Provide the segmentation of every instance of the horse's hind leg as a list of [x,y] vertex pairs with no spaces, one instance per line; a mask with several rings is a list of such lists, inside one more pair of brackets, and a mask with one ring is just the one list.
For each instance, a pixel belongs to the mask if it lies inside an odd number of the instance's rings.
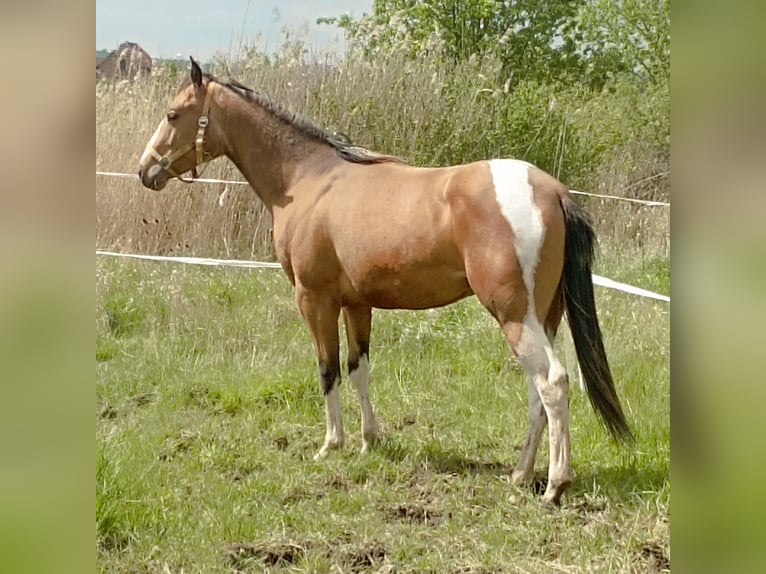
[[369,345],[371,325],[371,307],[343,307],[343,315],[348,341],[348,366],[349,378],[356,389],[361,411],[361,421],[363,440],[362,453],[366,453],[379,436],[379,427],[374,414],[369,395],[369,377],[370,373],[369,360]]
[[547,424],[547,416],[533,378],[528,376],[528,412],[529,430],[521,451],[519,460],[512,474],[512,483],[518,486],[525,485],[532,481],[534,474],[534,465],[542,434]]
[[345,439],[342,418],[340,389],[341,377],[339,355],[338,317],[340,313],[340,305],[325,294],[307,290],[297,286],[296,297],[299,308],[315,342],[321,383],[325,401],[326,434],[323,446],[314,458],[317,459],[325,457],[330,449],[341,448]]
[[[568,398],[568,380],[565,369],[555,355],[551,342],[537,318],[527,316],[524,322],[506,322],[503,328],[509,343],[520,363],[528,373],[548,421],[550,457],[548,475],[548,483],[543,501],[558,504],[562,494],[571,481]],[[534,464],[534,455],[537,449],[545,418],[535,405],[536,412],[531,412],[536,400],[530,388],[530,431],[527,443],[522,451],[522,456],[514,474],[514,480],[528,479]]]
[[[516,466],[512,475],[512,480],[515,485],[523,485],[532,481],[534,474],[534,465],[542,434],[547,424],[547,415],[532,375],[528,377],[528,411],[529,429],[527,437],[521,450],[519,462]],[[563,303],[561,289],[559,288],[546,318],[545,325],[545,332],[552,347],[555,336],[563,314]]]
[[[529,432],[512,478],[518,484],[531,480],[533,474],[535,457],[547,421],[549,431],[550,457],[548,473],[548,484],[542,500],[551,503],[558,503],[562,494],[571,482],[568,399],[568,381],[565,369],[553,352],[552,339],[561,316],[557,287],[551,287],[547,293],[538,289],[535,305],[528,305],[527,290],[522,282],[520,269],[509,266],[505,269],[475,264],[469,267],[469,282],[480,300],[501,325],[509,345],[529,378]],[[535,311],[535,308],[547,310],[544,328]],[[494,275],[479,273],[483,269],[493,269]]]

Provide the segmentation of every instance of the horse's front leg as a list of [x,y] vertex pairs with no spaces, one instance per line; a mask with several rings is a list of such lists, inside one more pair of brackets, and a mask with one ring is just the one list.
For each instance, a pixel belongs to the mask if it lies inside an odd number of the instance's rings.
[[348,338],[348,367],[349,377],[357,392],[361,413],[361,420],[363,440],[362,453],[366,453],[376,441],[380,433],[379,427],[371,403],[369,393],[369,378],[370,374],[369,357],[369,347],[371,324],[371,307],[343,307],[343,316]]
[[319,459],[324,458],[329,450],[342,447],[345,440],[342,417],[340,389],[341,377],[339,354],[338,318],[340,313],[340,306],[333,297],[304,289],[299,286],[296,290],[297,303],[303,317],[309,328],[315,343],[318,361],[320,379],[325,401],[326,434],[323,445],[314,458]]

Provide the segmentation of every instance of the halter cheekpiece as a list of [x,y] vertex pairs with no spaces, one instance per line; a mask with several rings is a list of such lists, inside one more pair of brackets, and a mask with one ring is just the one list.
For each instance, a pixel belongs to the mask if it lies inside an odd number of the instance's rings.
[[[206,154],[203,149],[206,129],[209,124],[209,120],[208,116],[209,112],[211,97],[214,90],[215,82],[209,81],[206,87],[206,93],[202,113],[197,122],[198,127],[194,143],[189,143],[173,152],[163,156],[152,147],[150,150],[152,157],[157,160],[161,168],[167,172],[172,176],[185,183],[193,183],[193,180],[197,178],[197,173],[196,168],[204,163]],[[196,164],[191,169],[193,179],[186,179],[171,168],[173,164],[176,160],[182,157],[192,149],[196,150]]]

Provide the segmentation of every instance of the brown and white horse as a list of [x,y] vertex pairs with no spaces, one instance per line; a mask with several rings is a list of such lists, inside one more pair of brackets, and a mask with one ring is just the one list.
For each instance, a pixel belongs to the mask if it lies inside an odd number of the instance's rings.
[[364,453],[380,433],[368,393],[371,308],[421,309],[447,305],[474,293],[501,326],[510,347],[528,375],[529,431],[511,479],[518,485],[532,480],[534,463],[543,430],[549,424],[550,460],[544,501],[558,503],[571,478],[567,373],[553,350],[553,339],[566,309],[589,397],[597,414],[615,438],[632,438],[612,381],[596,314],[591,273],[595,236],[588,214],[571,198],[567,187],[530,163],[511,159],[497,159],[444,168],[411,167],[398,159],[353,146],[277,106],[263,96],[234,82],[224,83],[207,74],[192,60],[191,76],[182,85],[141,158],[139,174],[144,186],[161,191],[171,177],[179,177],[206,161],[224,154],[237,166],[272,214],[274,245],[278,259],[295,288],[297,305],[315,341],[325,405],[326,435],[317,459],[342,446],[345,438],[341,412],[338,316],[343,315],[348,341],[348,373],[360,400]]

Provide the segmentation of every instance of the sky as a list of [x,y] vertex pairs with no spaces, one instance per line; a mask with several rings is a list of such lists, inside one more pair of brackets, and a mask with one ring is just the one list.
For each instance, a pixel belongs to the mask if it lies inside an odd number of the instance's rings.
[[136,42],[154,58],[194,57],[205,61],[218,51],[226,55],[235,55],[241,43],[254,43],[267,52],[274,52],[284,40],[282,30],[286,27],[317,51],[343,50],[343,31],[333,26],[315,24],[317,17],[332,17],[347,13],[355,17],[371,12],[372,0],[128,0],[96,0],[96,49],[112,50],[125,41]]

